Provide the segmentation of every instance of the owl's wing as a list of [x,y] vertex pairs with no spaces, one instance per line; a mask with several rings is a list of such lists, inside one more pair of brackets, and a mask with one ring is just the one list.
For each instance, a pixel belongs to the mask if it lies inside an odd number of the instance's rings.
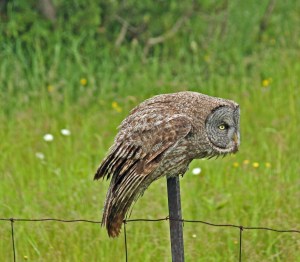
[[109,190],[107,194],[102,223],[106,225],[109,235],[114,237],[118,235],[125,215],[132,203],[140,196],[153,180],[149,179],[152,173],[159,165],[160,161],[168,150],[182,139],[188,135],[192,129],[192,125],[190,119],[181,115],[173,115],[148,125],[136,125],[130,130],[120,130],[121,135],[116,139],[115,144],[112,148],[109,155],[103,161],[97,171],[95,179],[107,176],[108,179],[112,174],[112,179]]
[[191,120],[185,116],[177,114],[147,125],[135,125],[132,129],[124,128],[126,130],[120,130],[121,135],[116,138],[115,142],[108,155],[101,163],[96,173],[95,178],[96,179],[107,176],[108,180],[111,175],[119,177],[125,176],[131,168],[136,167],[136,173],[143,175],[149,174],[152,169],[150,167],[157,164],[166,151],[189,133],[192,129]]

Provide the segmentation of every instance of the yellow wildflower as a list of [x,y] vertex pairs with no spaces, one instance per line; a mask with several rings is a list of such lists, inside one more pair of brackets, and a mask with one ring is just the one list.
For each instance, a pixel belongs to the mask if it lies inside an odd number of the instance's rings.
[[251,162],[247,159],[245,159],[243,162],[244,165],[247,165]]
[[262,80],[262,87],[269,87],[272,81],[272,78],[269,78]]
[[49,85],[47,87],[48,92],[50,93],[54,91],[54,87],[55,86]]
[[82,86],[86,86],[87,84],[87,79],[86,78],[82,78],[80,79],[80,83]]
[[264,87],[268,87],[270,84],[270,83],[269,79],[264,79],[262,82],[262,86]]
[[259,163],[257,162],[253,162],[252,165],[254,168],[258,168],[259,167]]
[[271,163],[270,162],[266,162],[265,165],[266,168],[270,168],[271,167]]
[[115,101],[113,102],[112,103],[112,108],[116,110],[116,111],[120,113],[121,111],[122,113],[122,108],[120,107],[116,101]]
[[118,104],[115,100],[113,103],[112,101],[112,108],[114,108],[114,109],[120,106]]
[[235,168],[239,167],[239,163],[238,162],[234,162],[233,165],[234,169]]

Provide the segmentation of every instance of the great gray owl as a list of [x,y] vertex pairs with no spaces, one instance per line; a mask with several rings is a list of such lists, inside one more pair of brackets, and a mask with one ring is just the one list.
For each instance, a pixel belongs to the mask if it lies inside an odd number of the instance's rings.
[[192,159],[207,158],[237,152],[240,140],[239,127],[239,105],[232,101],[213,97],[194,92],[180,92],[176,93],[159,95],[146,100],[132,110],[129,115],[121,124],[118,132],[106,158],[102,161],[93,179],[112,178],[106,197],[102,222],[106,227],[110,237],[115,237],[119,235],[123,220],[132,203],[138,199],[152,182],[164,176],[173,176],[184,175]]

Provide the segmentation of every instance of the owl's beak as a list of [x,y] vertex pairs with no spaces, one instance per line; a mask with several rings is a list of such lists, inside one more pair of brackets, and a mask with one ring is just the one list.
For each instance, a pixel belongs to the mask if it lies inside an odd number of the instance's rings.
[[238,137],[237,133],[234,133],[233,137],[234,147],[234,152],[235,154],[238,150],[239,144],[239,135]]
[[236,133],[233,135],[233,140],[235,144],[238,144],[238,139],[239,141],[238,136]]

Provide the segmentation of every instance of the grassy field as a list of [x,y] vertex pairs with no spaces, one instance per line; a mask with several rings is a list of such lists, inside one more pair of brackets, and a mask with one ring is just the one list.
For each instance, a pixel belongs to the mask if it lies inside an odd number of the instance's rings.
[[[241,106],[241,148],[237,155],[215,160],[196,160],[192,162],[190,170],[181,181],[183,215],[184,219],[196,219],[216,223],[227,223],[283,229],[300,229],[300,159],[299,155],[300,95],[300,36],[299,2],[277,3],[265,31],[259,32],[259,23],[268,2],[252,4],[240,4],[236,3],[229,7],[227,35],[222,39],[217,35],[222,26],[216,17],[214,31],[198,31],[191,28],[198,21],[196,16],[175,38],[155,47],[146,62],[141,61],[142,48],[139,44],[124,46],[116,50],[107,46],[96,49],[82,49],[82,43],[90,41],[86,36],[71,35],[66,46],[64,32],[57,31],[47,49],[38,41],[26,48],[19,42],[2,41],[0,57],[1,100],[0,123],[0,218],[37,218],[86,219],[99,220],[108,182],[93,182],[93,174],[113,141],[117,126],[133,107],[146,98],[156,94],[189,90],[236,100]],[[105,230],[100,228],[98,224],[41,222],[14,222],[17,257],[18,261],[125,261],[123,234],[119,239],[109,239]],[[238,261],[239,230],[209,227],[201,224],[191,224],[185,223],[184,232],[186,261]],[[246,261],[299,261],[300,235],[260,231],[245,231],[243,235],[243,256]],[[171,261],[168,221],[154,223],[131,223],[127,225],[129,261]],[[154,183],[134,207],[131,218],[162,218],[167,216],[166,180],[162,179]],[[0,261],[12,261],[10,222],[0,222]],[[44,140],[44,134],[53,134],[54,140],[48,142]],[[199,166],[202,171],[199,175],[193,175],[191,170]],[[204,48],[205,34],[211,34],[210,41]],[[62,128],[72,132],[68,136],[61,133]]]

